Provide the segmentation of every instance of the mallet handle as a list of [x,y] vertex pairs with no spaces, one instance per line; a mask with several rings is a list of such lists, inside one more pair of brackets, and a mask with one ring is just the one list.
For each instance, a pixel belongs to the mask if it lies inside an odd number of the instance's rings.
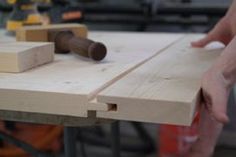
[[68,53],[71,51],[85,57],[88,57],[94,60],[99,61],[105,58],[107,51],[105,45],[99,42],[95,42],[89,39],[79,37],[75,37],[75,35],[70,31],[50,31],[49,34],[49,41],[54,41],[55,43],[56,53]]

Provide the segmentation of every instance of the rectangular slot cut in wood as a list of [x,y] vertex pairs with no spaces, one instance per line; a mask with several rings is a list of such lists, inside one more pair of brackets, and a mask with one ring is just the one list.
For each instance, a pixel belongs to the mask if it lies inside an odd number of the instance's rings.
[[[110,105],[104,106],[103,102],[101,106],[95,106],[95,109],[92,108],[94,104],[89,105],[91,100],[93,100],[100,91],[122,77],[128,71],[153,56],[160,51],[183,36],[183,34],[135,33],[121,33],[96,32],[88,34],[90,39],[102,42],[107,46],[108,54],[104,61],[99,62],[95,62],[83,58],[75,54],[55,55],[55,61],[51,64],[47,64],[19,74],[12,74],[0,73],[0,110],[26,112],[42,114],[82,117],[87,117],[88,111],[97,109],[106,110],[110,110]],[[3,37],[0,41],[4,39]]]
[[25,71],[36,67],[44,64],[52,62],[54,58],[54,45],[53,43],[43,42],[0,42],[0,72],[11,72],[16,73]]
[[202,74],[209,68],[219,55],[222,49],[200,49],[190,47],[190,42],[199,39],[200,35],[193,35],[189,34],[183,39],[176,43],[159,54],[121,79],[116,82],[97,95],[97,101],[101,103],[113,104],[117,104],[117,110],[110,112],[98,112],[97,115],[99,117],[115,119],[136,121],[157,123],[161,123],[183,125],[190,125],[192,121],[196,106],[195,102],[197,94],[200,89],[200,82]]

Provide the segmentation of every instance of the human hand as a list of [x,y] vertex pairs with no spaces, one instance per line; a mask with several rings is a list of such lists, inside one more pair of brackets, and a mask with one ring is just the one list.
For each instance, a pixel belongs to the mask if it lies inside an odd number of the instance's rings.
[[202,89],[201,94],[201,98],[199,104],[201,107],[201,117],[199,129],[199,137],[197,141],[193,145],[191,149],[186,157],[210,157],[214,150],[215,144],[216,146],[217,139],[222,129],[224,123],[227,123],[229,120],[227,114],[226,115],[228,97],[231,89],[236,81],[236,64],[235,60],[236,56],[236,36],[231,41],[226,47],[221,54],[219,58],[215,63],[203,76],[201,85]]
[[236,15],[236,0],[232,4],[226,15],[219,21],[216,25],[204,38],[197,41],[190,43],[194,47],[203,47],[213,41],[219,41],[226,45],[226,47],[219,58],[216,62],[204,75],[202,79],[201,89],[201,98],[199,101],[199,105],[201,109],[200,113],[199,134],[197,141],[195,142],[186,156],[187,157],[209,157],[213,154],[216,143],[225,122],[226,124],[229,120],[229,119],[226,113],[227,107],[227,103],[230,90],[233,85],[236,81],[236,66],[235,62],[236,54]]
[[216,146],[217,139],[221,131],[222,131],[223,125],[222,123],[218,122],[214,119],[213,119],[204,106],[201,106],[201,114],[200,121],[198,138],[196,142],[194,143],[193,144],[191,148],[188,152],[184,157],[209,157],[213,155],[215,144]]
[[212,117],[213,118],[219,122],[223,123],[227,123],[229,121],[228,117],[226,113],[227,109],[227,104],[229,93],[231,89],[236,81],[236,61],[235,63],[236,55],[236,37],[234,37],[221,54],[219,58],[211,68],[203,75],[201,84],[202,92],[202,99],[200,104],[205,106],[209,113]]
[[219,71],[218,69],[213,66],[212,68],[207,71],[204,75],[202,79],[202,88],[201,93],[198,100],[198,104],[200,107],[200,119],[199,128],[198,132],[199,132],[197,141],[193,145],[186,156],[187,157],[209,157],[213,154],[215,145],[216,145],[217,139],[222,129],[224,123],[228,122],[228,118],[226,114],[228,96],[229,96],[230,89],[227,84],[223,75]]
[[222,18],[208,34],[203,38],[197,41],[191,42],[191,45],[194,47],[203,47],[210,43],[210,42],[217,41],[221,42],[225,45],[226,45],[231,41],[234,36],[235,33],[234,30],[231,29],[229,21],[229,18],[223,17],[225,18]]
[[230,8],[226,14],[215,26],[205,37],[197,41],[192,42],[191,45],[194,47],[203,47],[213,41],[217,41],[221,42],[226,45],[231,41],[236,34],[236,1],[233,1],[233,2]]
[[219,122],[223,123],[223,124],[228,122],[230,120],[229,119],[226,112],[227,112],[227,105],[229,94],[231,87],[225,77],[218,68],[218,66],[213,66],[203,75],[202,79],[201,88],[202,86],[201,92],[202,94],[200,104],[204,106],[212,118]]

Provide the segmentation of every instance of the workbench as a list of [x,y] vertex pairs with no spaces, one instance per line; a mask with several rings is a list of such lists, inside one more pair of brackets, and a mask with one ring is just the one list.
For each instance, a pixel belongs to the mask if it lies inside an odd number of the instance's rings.
[[[54,63],[46,64],[19,74],[9,73],[0,73],[0,119],[7,120],[48,124],[57,124],[67,126],[78,126],[99,124],[113,120],[124,120],[155,123],[159,123],[183,125],[190,125],[192,121],[196,108],[196,102],[198,94],[200,90],[200,82],[202,74],[210,67],[219,55],[222,50],[222,46],[214,44],[208,48],[203,49],[190,47],[190,42],[202,38],[202,34],[149,33],[113,32],[90,32],[88,37],[94,40],[103,42],[107,47],[108,51],[108,55],[102,62],[97,62],[72,54],[60,55],[56,54]],[[13,41],[13,37],[6,36],[4,31],[1,31],[1,37],[0,42]]]

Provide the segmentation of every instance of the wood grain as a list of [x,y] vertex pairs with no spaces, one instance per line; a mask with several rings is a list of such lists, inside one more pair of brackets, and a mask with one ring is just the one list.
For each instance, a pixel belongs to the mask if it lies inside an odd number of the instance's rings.
[[[79,56],[70,54],[64,55],[56,55],[54,62],[25,72],[20,74],[12,74],[0,73],[0,110],[16,111],[28,113],[69,116],[78,117],[88,117],[88,112],[94,104],[91,102],[101,90],[105,88],[124,75],[145,61],[154,56],[160,51],[183,36],[183,34],[164,34],[120,33],[98,32],[89,34],[90,38],[105,43],[108,49],[108,55],[103,61],[98,63]],[[109,105],[105,106],[101,104],[103,106],[99,106],[95,109],[109,110]]]
[[18,72],[22,72],[41,65],[52,62],[54,58],[54,44],[50,43],[42,42],[36,42],[38,43],[32,42],[1,42],[0,45],[0,72],[13,72],[17,73]]
[[117,110],[110,112],[98,112],[98,117],[125,120],[129,120],[146,122],[161,123],[184,125],[190,125],[195,111],[196,98],[200,88],[200,82],[202,74],[206,71],[219,55],[222,49],[198,49],[190,47],[190,42],[202,37],[198,35],[186,35],[186,37],[165,50],[138,68],[137,68],[97,95],[98,102],[117,105]]

